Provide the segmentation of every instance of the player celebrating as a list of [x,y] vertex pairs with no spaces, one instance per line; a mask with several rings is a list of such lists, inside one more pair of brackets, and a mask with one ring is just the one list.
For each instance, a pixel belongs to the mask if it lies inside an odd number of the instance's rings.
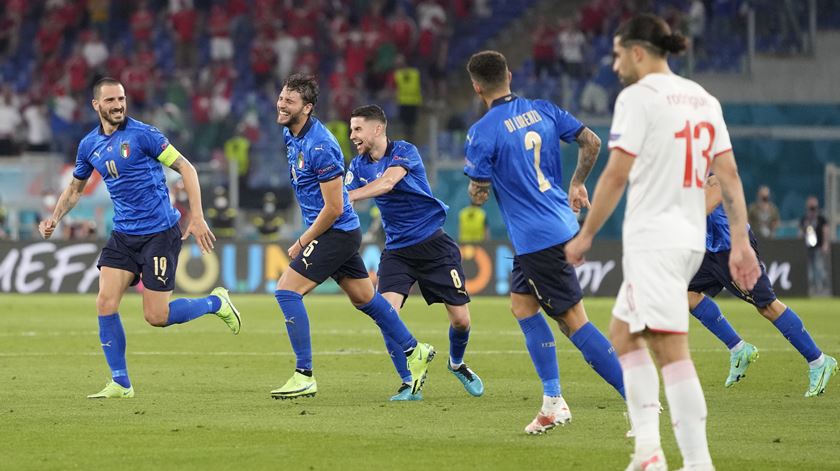
[[312,114],[318,98],[318,85],[313,76],[294,74],[285,81],[277,102],[278,123],[284,126],[284,135],[292,183],[308,228],[288,249],[291,262],[278,281],[275,296],[285,318],[287,331],[296,357],[296,368],[292,377],[281,387],[270,392],[275,399],[288,399],[314,396],[318,389],[312,369],[312,354],[308,315],[301,298],[330,277],[334,278],[355,307],[372,318],[381,329],[384,337],[392,339],[407,357],[407,367],[412,377],[411,393],[419,393],[425,380],[428,364],[436,353],[430,345],[417,342],[387,300],[375,291],[358,251],[361,241],[358,218],[351,206],[343,182],[344,167],[342,154],[336,139]]
[[735,281],[747,290],[753,287],[760,272],[746,234],[746,211],[743,192],[719,102],[696,83],[670,73],[666,55],[684,50],[687,42],[681,34],[673,34],[663,19],[649,14],[632,17],[620,26],[614,37],[614,70],[626,86],[617,99],[610,136],[610,158],[594,192],[594,203],[578,236],[566,246],[569,262],[581,263],[583,253],[591,247],[592,238],[615,208],[629,179],[630,184],[622,234],[624,279],[613,312],[610,334],[623,366],[629,416],[635,433],[635,452],[627,470],[663,470],[668,468],[660,444],[659,421],[659,376],[647,348],[649,344],[661,368],[673,426],[686,469],[713,469],[706,437],[706,403],[688,348],[688,304],[684,293],[703,257],[705,225],[703,184],[710,166],[721,181],[726,211],[730,215],[732,243],[729,265]]
[[[540,433],[571,420],[571,414],[562,396],[553,334],[540,309],[557,321],[561,330],[583,354],[585,360],[623,396],[624,392],[621,369],[613,348],[597,328],[588,321],[582,301],[582,293],[574,268],[566,262],[563,246],[580,229],[573,211],[590,205],[584,183],[594,164],[600,149],[600,139],[569,113],[546,101],[523,99],[510,92],[511,75],[504,56],[496,51],[484,51],[472,55],[467,66],[475,90],[490,110],[470,129],[467,136],[465,173],[470,177],[469,192],[474,204],[483,204],[487,199],[492,185],[516,254],[513,263],[511,297],[512,311],[524,334],[528,350],[543,385],[543,405],[536,417],[524,430],[528,433]],[[568,196],[562,187],[561,142],[576,140],[580,148],[577,168],[572,176]]]
[[[373,197],[379,210],[386,237],[385,248],[381,256],[378,275],[378,292],[399,312],[415,282],[419,283],[420,289],[427,303],[444,303],[450,319],[450,352],[448,368],[472,396],[481,396],[484,390],[483,382],[463,361],[470,331],[469,297],[466,291],[459,247],[442,229],[448,207],[432,195],[422,160],[415,145],[405,141],[389,141],[386,134],[387,120],[383,109],[376,105],[366,105],[353,110],[350,121],[350,137],[360,154],[351,162],[345,181],[351,202]],[[421,393],[411,394],[412,377],[406,366],[406,360],[401,348],[392,339],[385,337],[386,346],[403,383],[391,400],[421,400]]]
[[[204,220],[199,183],[195,168],[168,141],[158,129],[128,117],[125,90],[120,82],[111,78],[102,78],[94,84],[92,105],[99,115],[100,125],[85,136],[79,144],[75,168],[71,182],[59,198],[52,216],[40,222],[39,231],[46,240],[52,235],[59,221],[76,205],[93,170],[98,171],[105,183],[114,205],[114,228],[110,239],[102,250],[98,263],[100,271],[97,305],[100,339],[105,356],[112,373],[112,381],[101,391],[87,398],[131,398],[135,393],[128,376],[125,357],[126,341],[119,313],[120,302],[126,289],[143,279],[143,315],[149,324],[159,327],[188,322],[205,314],[216,313],[236,335],[240,331],[241,319],[223,287],[216,288],[206,298],[169,300],[175,284],[175,275],[182,241],[192,234],[203,252],[211,252],[215,238]],[[161,165],[166,165],[182,175],[189,201],[191,218],[183,236],[179,228],[180,213],[171,205]]]
[[[724,288],[734,295],[755,306],[759,313],[773,324],[809,363],[809,386],[804,397],[813,397],[823,393],[830,379],[838,370],[836,359],[823,354],[803,325],[802,321],[796,313],[777,299],[762,262],[760,277],[752,290],[744,291],[733,281],[728,270],[728,262],[731,243],[727,217],[723,209],[720,185],[713,174],[706,182],[705,189],[707,217],[706,250],[701,267],[689,284],[688,291],[688,300],[691,313],[730,349],[730,370],[724,386],[730,387],[743,378],[749,365],[758,358],[758,349],[753,345],[744,341],[735,331],[721,311],[717,304],[704,294],[714,297]],[[752,249],[758,254],[757,242],[753,233],[747,229]]]

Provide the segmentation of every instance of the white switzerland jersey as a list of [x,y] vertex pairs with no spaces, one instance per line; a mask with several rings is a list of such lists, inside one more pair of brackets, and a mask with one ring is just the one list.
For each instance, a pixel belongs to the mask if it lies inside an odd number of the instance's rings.
[[617,98],[609,140],[609,149],[620,149],[636,158],[629,175],[629,185],[622,237],[624,249],[645,250],[668,248],[682,248],[705,251],[706,218],[703,186],[714,158],[731,149],[730,139],[718,100],[695,82],[672,74],[648,74],[636,83],[624,89]]

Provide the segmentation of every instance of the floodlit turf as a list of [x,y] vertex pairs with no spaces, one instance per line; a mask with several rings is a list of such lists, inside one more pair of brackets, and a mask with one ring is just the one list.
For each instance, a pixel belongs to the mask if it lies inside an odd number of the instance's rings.
[[[275,469],[298,470],[390,469],[625,469],[631,450],[620,397],[589,368],[578,353],[556,328],[563,392],[573,413],[573,423],[543,436],[526,436],[523,429],[540,407],[541,389],[524,347],[523,338],[503,298],[480,298],[472,302],[473,330],[466,361],[486,382],[486,395],[473,399],[445,368],[448,346],[446,315],[440,306],[427,307],[417,299],[410,300],[402,315],[417,336],[438,349],[421,403],[388,403],[399,383],[375,324],[340,297],[308,297],[319,391],[316,398],[291,402],[271,400],[268,391],[283,384],[292,372],[294,362],[279,309],[271,296],[232,296],[243,314],[242,334],[234,337],[220,320],[210,315],[188,324],[159,329],[144,324],[138,295],[126,296],[121,313],[128,337],[128,366],[137,396],[129,400],[87,400],[85,395],[98,391],[109,377],[98,339],[94,296],[3,295],[0,299],[0,469]],[[840,469],[840,378],[834,378],[825,396],[806,400],[807,364],[771,325],[745,304],[729,299],[720,303],[740,334],[760,348],[760,358],[742,382],[729,391],[723,387],[728,367],[728,352],[693,319],[691,345],[710,411],[708,422],[711,451],[719,470]],[[840,300],[789,300],[825,352],[840,355]],[[587,299],[586,304],[593,323],[605,331],[612,299]],[[666,412],[662,416],[663,446],[673,469],[682,465]]]

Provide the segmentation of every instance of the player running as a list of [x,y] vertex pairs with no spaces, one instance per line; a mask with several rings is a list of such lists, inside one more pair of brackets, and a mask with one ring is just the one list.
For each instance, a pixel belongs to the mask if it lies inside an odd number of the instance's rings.
[[[387,135],[387,119],[383,109],[376,105],[367,105],[352,110],[350,122],[350,138],[356,146],[359,155],[353,159],[345,179],[351,202],[373,197],[380,212],[386,239],[379,266],[378,277],[378,291],[398,312],[404,304],[413,285],[417,282],[427,304],[444,303],[450,320],[449,336],[450,346],[448,368],[463,385],[469,394],[480,397],[484,391],[483,382],[463,361],[470,333],[469,295],[466,291],[459,247],[442,228],[449,207],[432,195],[422,160],[415,145],[405,141],[389,141]],[[385,337],[385,343],[395,367],[403,382],[391,400],[422,400],[421,392],[411,393],[412,376],[406,367],[406,360],[401,348],[392,339]]]
[[[487,199],[492,185],[516,254],[513,263],[511,297],[512,311],[523,332],[528,350],[543,385],[543,405],[536,417],[524,430],[528,433],[540,433],[571,420],[571,413],[561,394],[558,366],[552,330],[540,312],[540,307],[559,324],[561,330],[582,353],[586,361],[623,396],[624,390],[620,365],[611,344],[588,319],[582,301],[582,293],[574,267],[566,261],[563,246],[578,232],[579,226],[573,211],[590,206],[584,183],[596,160],[600,147],[600,139],[571,114],[544,100],[530,100],[513,95],[510,90],[511,75],[504,56],[496,51],[484,51],[472,55],[467,66],[475,91],[489,108],[488,112],[472,126],[467,136],[465,173],[470,178],[469,191],[472,203],[483,204]],[[561,142],[577,141],[579,148],[578,164],[571,180],[568,196],[562,187]]]
[[[45,239],[50,238],[61,218],[76,205],[94,168],[101,175],[114,205],[113,233],[102,251],[97,265],[100,271],[97,305],[101,345],[113,377],[101,392],[87,396],[93,399],[134,397],[135,392],[128,375],[125,356],[126,340],[119,312],[120,302],[126,289],[143,280],[143,308],[145,320],[153,326],[161,327],[188,322],[209,313],[214,313],[224,321],[234,334],[238,334],[241,326],[240,314],[230,301],[227,290],[220,287],[215,289],[206,298],[169,300],[175,285],[175,275],[182,242],[192,233],[203,253],[212,251],[215,238],[204,220],[199,183],[196,170],[156,128],[128,117],[125,90],[120,82],[112,78],[102,78],[94,84],[92,106],[99,115],[100,125],[85,136],[79,144],[72,180],[59,198],[52,216],[40,222],[39,231]],[[181,214],[171,204],[162,165],[169,167],[181,174],[189,200],[191,218],[183,236],[178,223]]]
[[726,211],[730,215],[732,243],[729,265],[734,281],[750,290],[759,276],[759,267],[746,234],[746,211],[743,192],[719,102],[696,83],[671,73],[666,54],[682,52],[687,42],[681,34],[673,34],[665,21],[655,15],[637,15],[621,25],[614,36],[614,70],[626,87],[617,98],[610,135],[610,159],[595,188],[593,204],[579,235],[565,247],[569,262],[580,263],[594,236],[615,208],[629,180],[630,184],[622,233],[624,278],[614,307],[610,333],[622,364],[630,419],[635,433],[635,452],[627,470],[664,470],[668,468],[660,444],[659,421],[659,375],[646,346],[651,348],[661,368],[674,432],[687,470],[714,470],[706,439],[706,401],[688,349],[688,303],[684,293],[702,261],[704,249],[705,218],[703,185],[710,166],[721,181]]
[[330,277],[336,281],[356,308],[371,317],[381,329],[384,337],[392,339],[404,353],[412,379],[411,393],[419,393],[425,381],[428,365],[435,353],[433,346],[417,342],[388,301],[375,291],[358,251],[361,241],[358,218],[348,200],[347,192],[343,184],[344,166],[342,153],[335,138],[312,113],[317,102],[319,91],[314,77],[295,73],[285,81],[277,102],[278,122],[283,128],[291,179],[307,228],[288,250],[291,262],[278,281],[275,297],[285,318],[286,327],[296,358],[296,368],[292,377],[281,387],[270,392],[275,399],[289,399],[314,396],[318,390],[312,367],[312,352],[308,316],[302,297]]
[[[730,367],[725,386],[731,387],[743,378],[749,365],[758,358],[758,349],[740,337],[722,313],[719,307],[710,297],[715,297],[724,287],[732,294],[753,305],[761,315],[771,322],[809,363],[809,386],[804,397],[813,397],[823,393],[831,377],[837,373],[838,367],[836,359],[823,353],[805,328],[802,321],[796,313],[776,298],[763,263],[761,263],[761,275],[753,289],[744,291],[733,281],[728,269],[729,252],[731,245],[728,220],[723,208],[720,185],[713,174],[705,183],[705,196],[707,215],[706,250],[701,267],[688,285],[688,300],[691,313],[726,345],[730,352]],[[751,247],[758,257],[758,246],[753,232],[748,229]]]

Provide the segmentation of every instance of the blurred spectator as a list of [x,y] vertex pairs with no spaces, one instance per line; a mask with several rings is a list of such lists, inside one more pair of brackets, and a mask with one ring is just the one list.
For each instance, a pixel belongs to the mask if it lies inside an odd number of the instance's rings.
[[775,233],[780,221],[778,208],[771,200],[770,189],[765,184],[759,187],[756,196],[756,200],[749,206],[748,213],[748,221],[755,234],[762,238],[775,238]]
[[0,92],[0,155],[14,155],[18,153],[17,136],[19,126],[22,124],[22,118],[18,106],[18,100],[9,86],[4,86]]
[[179,222],[179,225],[182,230],[185,230],[189,223],[190,219],[190,213],[188,195],[184,187],[183,178],[178,178],[172,185],[170,193],[170,197],[173,207],[178,210],[181,215]]
[[260,234],[261,239],[268,241],[276,240],[280,229],[284,223],[284,220],[277,211],[276,198],[275,193],[268,192],[264,194],[262,210],[252,221],[253,224],[257,229]]
[[247,188],[247,179],[250,168],[250,149],[251,143],[243,134],[244,125],[240,124],[237,128],[237,133],[224,142],[224,153],[227,163],[236,165],[240,191],[245,191]]
[[403,6],[399,6],[396,10],[395,15],[389,20],[390,38],[396,46],[396,48],[404,54],[412,54],[417,37],[417,26],[413,19],[407,15]]
[[333,107],[328,112],[328,121],[324,124],[337,140],[342,151],[345,163],[349,164],[350,159],[355,155],[349,136],[350,132],[348,124],[350,113],[344,114],[337,114]]
[[109,14],[110,0],[87,0],[86,3],[89,23],[92,28],[102,34],[106,31]]
[[233,58],[233,42],[230,36],[230,19],[224,8],[218,4],[214,4],[211,10],[210,17],[208,21],[208,27],[211,38],[210,45],[210,56],[213,61],[227,60]]
[[196,51],[197,49],[195,44],[198,15],[197,11],[189,4],[179,5],[177,10],[173,11],[170,17],[170,22],[175,41],[175,61],[177,66],[181,68],[191,68],[195,66],[196,62]]
[[138,8],[132,15],[130,21],[130,26],[133,38],[139,42],[146,42],[151,40],[152,30],[154,26],[155,19],[146,1],[141,1]]
[[566,19],[560,20],[559,32],[557,38],[560,62],[562,66],[564,74],[568,74],[573,79],[581,79],[584,75],[584,53],[583,48],[586,41],[585,37],[572,20]]
[[26,126],[26,147],[28,151],[35,152],[48,152],[50,149],[50,144],[52,135],[50,127],[47,106],[38,98],[29,101],[31,102],[23,109],[23,120]]
[[65,67],[66,74],[69,78],[69,85],[71,94],[77,95],[81,95],[86,92],[89,84],[88,77],[89,70],[87,62],[82,52],[82,45],[77,43],[74,47],[72,55],[67,60]]
[[129,65],[128,57],[124,48],[120,42],[114,44],[114,46],[105,64],[108,75],[112,77],[118,78],[122,77],[124,71]]
[[208,209],[207,213],[212,228],[215,235],[220,238],[233,238],[236,234],[235,222],[237,213],[235,209],[230,207],[226,188],[222,186],[217,186],[214,191],[214,198],[212,207]]
[[298,48],[298,43],[297,39],[289,35],[285,29],[281,28],[278,31],[273,43],[275,54],[277,58],[276,73],[276,77],[278,81],[283,82],[290,75],[297,58]]
[[381,246],[384,245],[385,236],[381,218],[381,213],[379,209],[375,204],[371,204],[369,209],[370,223],[367,230],[362,237],[362,243],[374,243]]
[[406,64],[404,56],[398,55],[395,61],[395,69],[393,74],[393,78],[396,88],[397,103],[399,107],[399,120],[403,127],[403,130],[408,140],[413,141],[413,137],[419,109],[423,102],[421,89],[420,72],[416,67],[411,67]]
[[601,115],[605,115],[609,113],[611,108],[610,90],[615,90],[618,86],[618,80],[616,75],[612,69],[612,56],[604,56],[601,60],[600,64],[594,76],[586,83],[581,94],[580,103],[582,110],[591,113]]
[[0,240],[3,240],[9,238],[8,228],[6,227],[8,216],[8,211],[2,201],[2,198],[0,198]]
[[800,220],[800,236],[804,238],[808,253],[808,276],[811,295],[828,295],[828,282],[826,270],[826,260],[830,252],[829,228],[826,218],[821,214],[818,199],[814,196],[809,196],[806,201],[806,213]]
[[96,71],[108,60],[108,49],[104,42],[101,39],[98,32],[94,31],[88,31],[82,49],[82,54],[89,69]]
[[689,8],[688,17],[688,34],[691,39],[694,52],[698,56],[703,55],[703,38],[706,27],[706,9],[702,0],[692,0]]
[[533,43],[532,50],[536,76],[540,79],[543,75],[556,76],[556,56],[554,47],[557,33],[553,28],[549,27],[545,20],[541,18],[532,34],[532,39]]
[[251,70],[254,76],[257,87],[261,87],[267,83],[270,79],[275,65],[275,53],[266,33],[260,33],[252,43],[250,53],[250,60]]
[[479,205],[471,204],[462,209],[459,213],[459,242],[464,243],[480,243],[489,239],[489,225],[487,219],[485,210]]

